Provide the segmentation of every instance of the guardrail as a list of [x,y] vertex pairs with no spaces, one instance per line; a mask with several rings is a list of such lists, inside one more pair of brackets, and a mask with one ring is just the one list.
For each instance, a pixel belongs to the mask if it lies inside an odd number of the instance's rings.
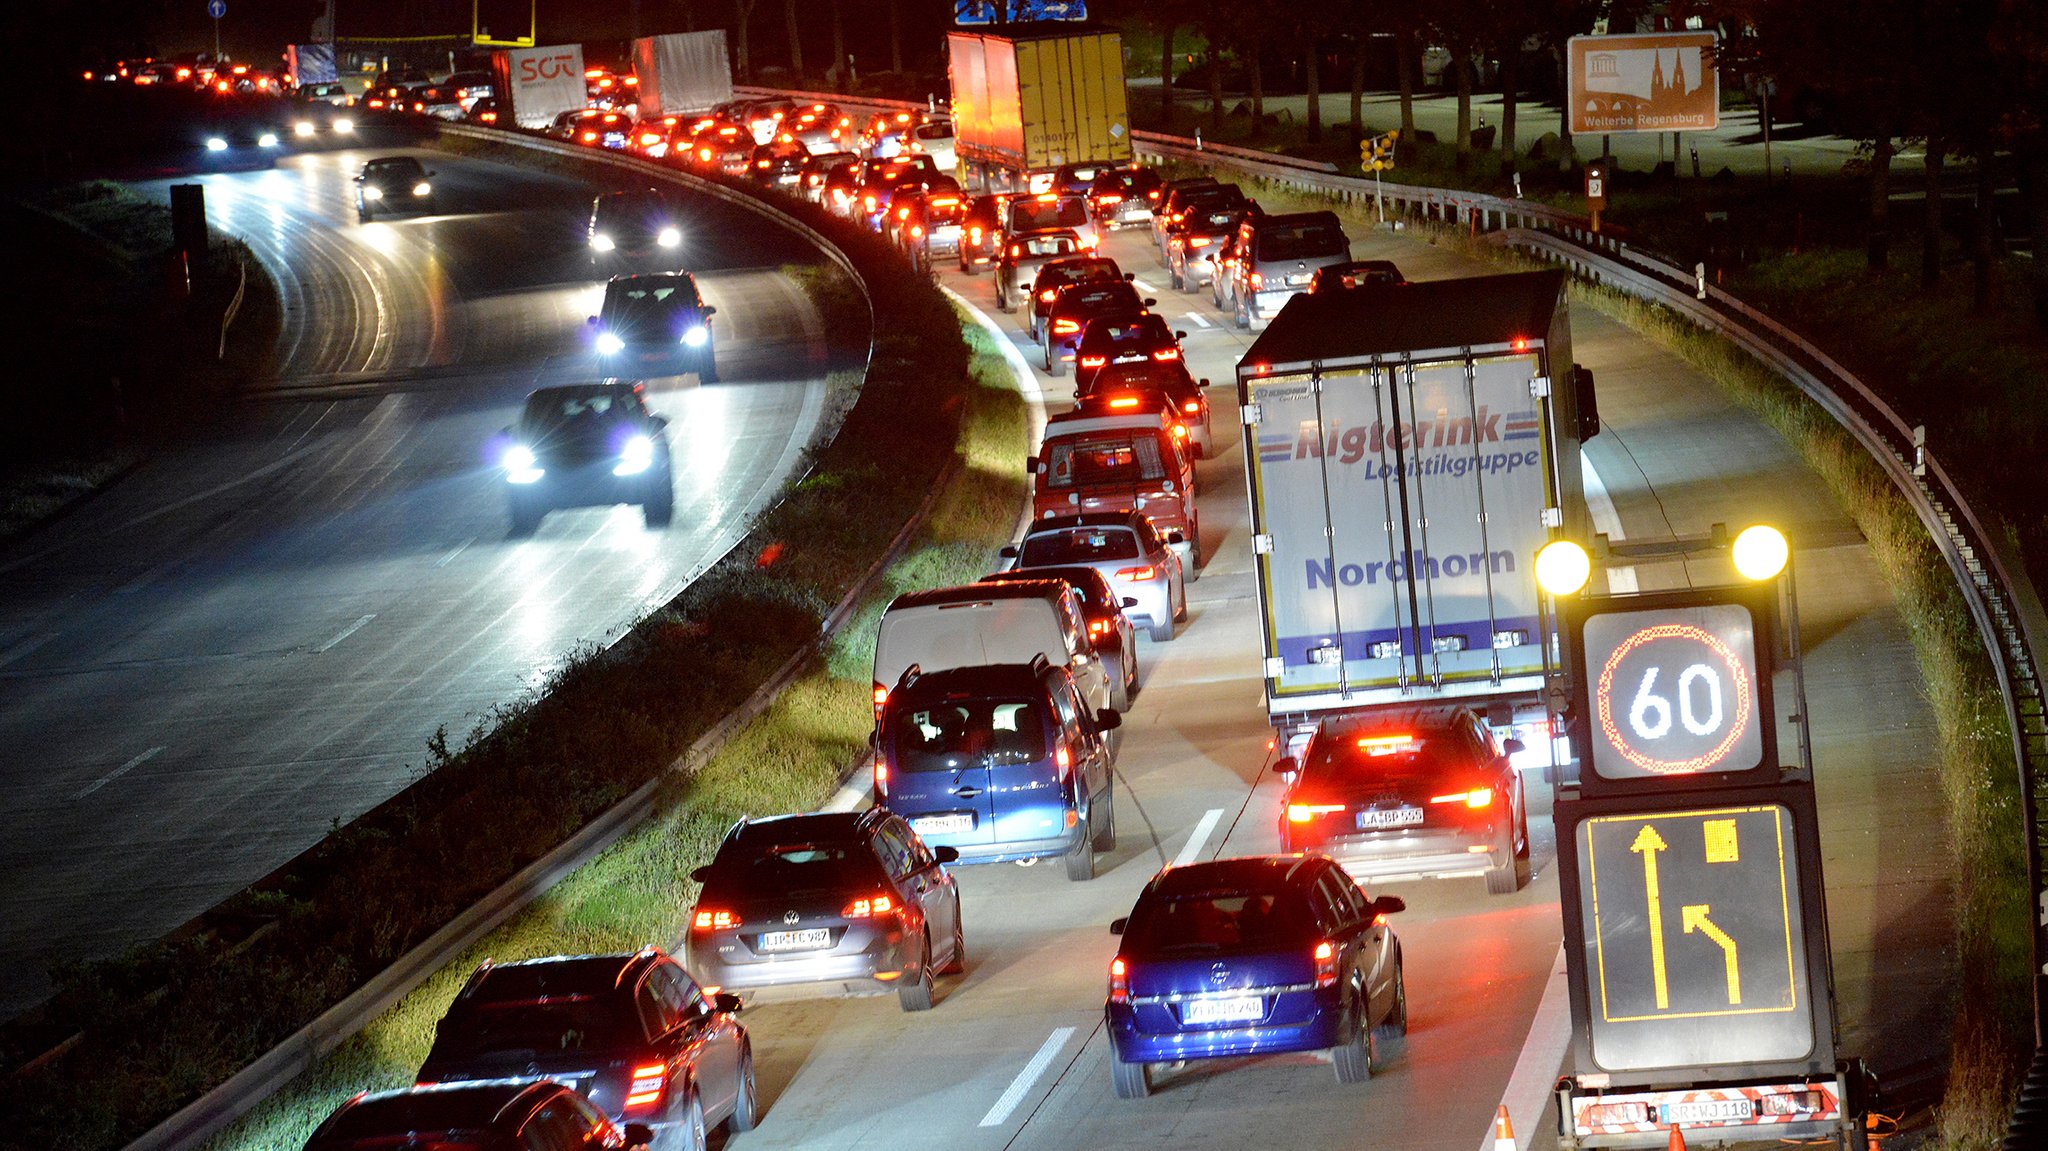
[[[931,491],[882,554],[826,616],[817,641],[793,655],[737,709],[717,722],[665,770],[589,823],[552,852],[536,860],[265,1055],[127,1145],[126,1151],[192,1151],[343,1043],[476,942],[655,813],[665,785],[678,773],[688,774],[716,752],[744,725],[758,716],[816,655],[817,643],[837,633],[887,565],[902,554],[957,465],[957,456],[935,480]],[[625,169],[639,177],[670,181],[743,209],[808,240],[859,286],[873,326],[873,303],[854,263],[830,238],[759,199],[675,169],[598,150],[498,130],[445,125],[442,134],[531,149],[589,163]]]
[[216,347],[216,361],[225,360],[225,347],[231,325],[237,317],[240,309],[245,300],[248,277],[247,261],[237,256],[238,281],[236,289],[223,310]]

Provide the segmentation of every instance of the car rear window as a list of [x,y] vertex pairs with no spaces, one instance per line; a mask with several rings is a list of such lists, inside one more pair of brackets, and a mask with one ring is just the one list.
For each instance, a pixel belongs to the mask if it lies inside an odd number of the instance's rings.
[[1010,231],[1023,232],[1058,228],[1069,228],[1084,225],[1089,221],[1084,201],[1078,198],[1062,197],[1056,200],[1021,199],[1012,201],[1010,207]]
[[1149,338],[1160,338],[1166,335],[1163,323],[1154,315],[1127,319],[1099,319],[1089,323],[1084,338],[1089,349],[1098,348],[1105,343],[1119,345],[1140,343]]
[[1047,474],[1048,486],[1054,488],[1102,485],[1133,485],[1167,478],[1157,437],[1142,435],[1110,440],[1105,439],[1057,442],[1050,446]]
[[1418,778],[1433,778],[1455,773],[1459,767],[1472,768],[1471,756],[1462,754],[1449,735],[1426,738],[1398,733],[1369,733],[1319,738],[1303,766],[1304,782],[1327,782],[1341,785]]
[[1261,226],[1256,235],[1256,257],[1259,261],[1278,260],[1297,260],[1349,254],[1348,241],[1339,226],[1320,224]]
[[750,843],[744,839],[719,855],[715,864],[721,880],[727,881],[733,890],[755,892],[782,891],[793,892],[826,890],[872,882],[878,865],[872,851],[859,842],[838,840]]
[[1194,398],[1199,389],[1177,361],[1164,363],[1150,361],[1105,366],[1089,380],[1086,396],[1115,393],[1119,391],[1153,389],[1171,397],[1182,399]]
[[897,767],[904,772],[947,772],[984,764],[996,766],[1030,764],[1046,756],[1042,705],[1025,699],[950,701],[927,708],[898,710],[891,724]]
[[1025,235],[1014,241],[1013,248],[1022,248],[1020,256],[1054,256],[1071,254],[1078,250],[1073,237],[1069,235]]
[[1046,287],[1054,287],[1094,280],[1107,280],[1116,278],[1118,273],[1115,265],[1108,261],[1089,260],[1045,266],[1040,272]]
[[1135,533],[1127,528],[1076,528],[1035,534],[1027,538],[1021,550],[1021,563],[1027,567],[1090,563],[1105,560],[1137,559],[1141,553]]
[[1316,927],[1299,899],[1286,892],[1216,891],[1142,900],[1125,933],[1125,946],[1145,955],[1161,955],[1241,951],[1294,946],[1313,935]]
[[467,1057],[522,1051],[553,1053],[582,1050],[600,1050],[644,1040],[637,1017],[618,999],[610,995],[558,994],[525,999],[476,1002],[457,1008],[443,1023],[435,1044],[441,1057]]

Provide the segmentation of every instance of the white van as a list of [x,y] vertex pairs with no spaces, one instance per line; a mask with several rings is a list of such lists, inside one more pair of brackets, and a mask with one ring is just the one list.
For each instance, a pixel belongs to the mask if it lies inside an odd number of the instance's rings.
[[873,678],[875,707],[878,718],[889,693],[913,664],[925,673],[959,667],[1028,663],[1041,653],[1054,666],[1066,666],[1091,713],[1111,707],[1111,668],[1093,651],[1078,590],[1064,581],[1050,579],[960,586],[903,594],[890,604],[879,623]]

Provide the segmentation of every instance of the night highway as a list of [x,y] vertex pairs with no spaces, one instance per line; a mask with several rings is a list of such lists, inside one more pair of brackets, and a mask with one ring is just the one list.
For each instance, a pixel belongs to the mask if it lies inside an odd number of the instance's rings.
[[[109,955],[179,926],[405,786],[428,766],[427,739],[444,726],[453,742],[537,684],[578,646],[604,643],[651,607],[665,602],[744,534],[828,425],[827,331],[780,265],[806,257],[793,240],[697,203],[684,250],[717,314],[723,384],[701,388],[693,377],[650,381],[651,406],[670,420],[677,483],[674,524],[649,530],[635,507],[556,511],[531,539],[509,540],[503,485],[489,446],[534,385],[596,378],[583,327],[602,295],[582,240],[593,187],[533,171],[432,153],[442,215],[356,224],[351,179],[374,149],[288,156],[273,170],[200,177],[213,224],[246,240],[284,296],[276,378],[207,435],[152,460],[104,495],[0,552],[0,924],[0,1008],[12,1013],[43,996],[50,962]],[[141,189],[167,199],[164,180]]]

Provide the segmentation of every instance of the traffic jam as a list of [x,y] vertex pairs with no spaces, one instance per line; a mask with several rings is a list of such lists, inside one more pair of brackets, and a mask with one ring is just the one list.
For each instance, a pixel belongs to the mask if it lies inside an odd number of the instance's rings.
[[[577,1144],[702,1149],[710,1129],[747,1133],[768,1115],[741,1006],[770,993],[894,995],[903,1012],[942,1011],[1002,893],[978,900],[969,867],[1035,868],[1029,883],[1087,885],[1115,866],[1119,839],[1156,834],[1120,761],[1158,729],[1144,690],[1178,646],[1255,615],[1268,737],[1262,762],[1237,763],[1250,855],[1203,851],[1218,811],[1107,925],[1115,949],[1098,982],[1109,1091],[1126,1101],[1204,1081],[1192,1068],[1307,1053],[1342,1085],[1364,1084],[1408,1051],[1409,991],[1392,882],[1417,899],[1457,882],[1509,901],[1532,881],[1531,793],[1569,753],[1542,700],[1551,635],[1530,561],[1558,528],[1584,525],[1576,471],[1551,466],[1600,431],[1590,375],[1575,367],[1561,274],[1411,281],[1387,259],[1361,259],[1334,212],[1269,212],[1237,184],[1138,165],[1114,108],[1083,162],[988,145],[989,126],[929,110],[733,95],[723,53],[680,33],[636,45],[637,71],[583,66],[580,51],[514,50],[475,74],[383,76],[333,114],[431,117],[526,131],[787,194],[876,234],[993,323],[1044,402],[1043,434],[1028,461],[1029,521],[978,583],[905,591],[883,611],[874,635],[872,766],[850,810],[752,815],[724,834],[672,947],[624,955],[546,957],[478,966],[447,1011],[414,1087],[356,1096],[319,1127],[308,1147],[366,1147],[395,1137],[558,1124]],[[602,379],[535,391],[498,445],[513,535],[530,534],[554,507],[624,502],[662,526],[673,511],[666,422],[647,405],[647,381],[682,375],[717,383],[715,313],[681,259],[685,215],[677,192],[653,186],[599,194],[584,238],[603,301],[588,333]],[[1047,37],[952,35],[953,80],[1056,83]],[[435,209],[432,173],[412,157],[377,157],[357,177],[359,219]],[[1249,594],[1199,608],[1192,590],[1226,535],[1250,536]],[[327,101],[331,85],[299,79],[302,101]]]

